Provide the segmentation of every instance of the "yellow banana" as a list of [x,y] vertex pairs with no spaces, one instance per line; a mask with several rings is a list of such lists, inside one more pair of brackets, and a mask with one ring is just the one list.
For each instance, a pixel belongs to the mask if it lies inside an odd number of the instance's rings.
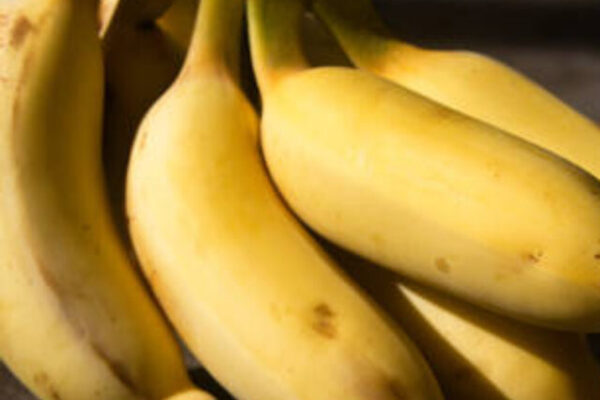
[[407,331],[427,357],[439,381],[447,400],[481,399],[490,400],[583,400],[600,398],[600,372],[582,335],[541,329],[497,316],[401,279],[396,274],[381,269],[364,260],[329,245],[328,250],[350,275],[356,279]]
[[101,165],[102,59],[96,28],[96,2],[92,0],[19,0],[0,3],[0,48],[0,358],[39,398],[50,400],[103,399],[107,400],[164,399],[172,395],[187,399],[206,400],[212,397],[191,388],[174,339],[135,275],[111,220],[105,195]]
[[262,146],[267,165],[278,188],[298,216],[323,236],[374,261],[487,308],[538,324],[569,330],[600,331],[600,183],[590,175],[546,151],[484,123],[454,111],[391,82],[362,71],[340,67],[308,68],[299,47],[300,0],[280,0],[255,9],[250,23],[253,63],[263,97]]
[[600,129],[590,120],[573,109],[539,85],[508,66],[486,56],[468,51],[445,51],[425,49],[394,39],[379,19],[369,0],[312,0],[316,11],[330,27],[354,63],[360,67],[391,80],[451,108],[487,122],[557,154],[600,178]]
[[[109,15],[101,18],[102,23],[100,27],[106,79],[106,93],[103,126],[103,161],[111,207],[122,237],[127,241],[127,231],[125,219],[125,178],[128,159],[136,129],[144,115],[152,104],[174,80],[182,62],[182,55],[169,37],[151,20],[142,20],[144,9],[136,0],[101,0],[99,13]],[[162,6],[158,0],[154,0],[152,6],[153,12],[145,11],[146,16],[155,17],[159,11],[167,7],[173,0],[162,0]],[[141,14],[136,16],[135,11]]]
[[202,0],[188,57],[176,82],[153,107],[140,126],[134,145],[127,183],[127,206],[133,242],[145,273],[171,320],[192,351],[214,376],[238,398],[250,400],[343,400],[441,399],[439,390],[425,362],[405,335],[344,276],[284,207],[271,184],[261,161],[257,137],[258,121],[254,111],[239,88],[237,75],[243,0]]

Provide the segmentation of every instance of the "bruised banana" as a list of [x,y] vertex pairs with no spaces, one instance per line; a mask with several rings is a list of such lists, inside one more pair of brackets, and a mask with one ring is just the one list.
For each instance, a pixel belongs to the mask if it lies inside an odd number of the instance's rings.
[[325,254],[286,209],[271,185],[261,160],[257,136],[258,121],[254,111],[240,89],[237,76],[243,0],[202,0],[188,56],[178,79],[153,107],[140,126],[134,145],[127,183],[127,206],[133,242],[145,273],[165,311],[188,346],[207,369],[237,398],[249,400],[347,400],[442,399],[437,384],[421,355],[398,327],[363,295]]
[[481,399],[492,400],[583,400],[600,398],[600,370],[595,362],[583,335],[542,329],[503,318],[400,279],[397,275],[379,268],[366,261],[329,245],[328,250],[345,270],[379,302],[389,314],[401,324],[424,352],[438,379],[447,400]]
[[[181,66],[183,57],[170,38],[151,20],[143,20],[142,18],[154,18],[174,0],[153,1],[152,12],[140,7],[139,2],[134,0],[101,0],[99,9],[101,24],[100,28],[106,81],[106,94],[104,106],[103,135],[103,162],[111,208],[122,237],[127,241],[127,231],[125,219],[125,179],[128,160],[136,130],[143,117],[149,108],[174,80]],[[135,15],[136,9],[141,15]]]
[[379,19],[370,0],[314,0],[313,8],[332,30],[349,56],[359,67],[391,80],[446,106],[487,122],[555,153],[582,168],[600,179],[600,129],[590,120],[573,109],[542,87],[510,67],[483,55],[468,51],[445,51],[425,49],[394,39]]
[[95,20],[96,2],[91,0],[21,0],[0,5],[0,120],[0,358],[35,395],[46,400],[68,400],[211,399],[208,395],[193,389],[184,369],[175,340],[139,282],[113,227],[105,197],[101,164],[102,61]]
[[270,2],[250,1],[250,33],[253,64],[263,98],[262,149],[275,184],[296,214],[324,237],[371,260],[487,308],[536,324],[567,330],[600,331],[600,183],[590,175],[546,151],[516,137],[443,106],[402,87],[363,71],[340,67],[308,68],[300,50],[298,27],[302,12],[301,0],[282,0]]

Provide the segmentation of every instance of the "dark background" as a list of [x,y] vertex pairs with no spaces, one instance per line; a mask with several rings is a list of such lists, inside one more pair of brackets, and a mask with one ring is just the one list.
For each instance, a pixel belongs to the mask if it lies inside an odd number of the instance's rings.
[[[460,0],[456,1],[432,0],[374,0],[384,19],[400,38],[426,47],[445,48],[462,48],[482,52],[499,59],[520,70],[549,89],[581,112],[600,123],[600,0]],[[4,366],[0,363],[0,400],[33,400],[32,396],[14,380]],[[193,378],[203,386],[213,387],[209,377],[199,369],[193,369]],[[591,341],[596,353],[600,355],[600,338]],[[189,363],[192,367],[195,363],[190,359]],[[219,399],[226,399],[224,394]]]

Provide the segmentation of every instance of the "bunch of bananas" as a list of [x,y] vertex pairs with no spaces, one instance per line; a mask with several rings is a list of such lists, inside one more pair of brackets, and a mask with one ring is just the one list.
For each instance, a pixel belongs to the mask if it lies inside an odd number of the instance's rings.
[[[3,0],[0,4],[0,358],[40,400],[198,400],[216,397],[190,383],[174,333],[164,316],[205,368],[239,400],[591,400],[600,398],[600,370],[586,345],[583,333],[600,332],[600,129],[532,81],[494,60],[472,53],[425,50],[397,40],[386,30],[368,0],[201,0],[143,0]],[[262,101],[261,119],[242,89],[240,51],[245,7],[253,68]],[[307,6],[333,31],[355,68],[314,18],[306,20]]]

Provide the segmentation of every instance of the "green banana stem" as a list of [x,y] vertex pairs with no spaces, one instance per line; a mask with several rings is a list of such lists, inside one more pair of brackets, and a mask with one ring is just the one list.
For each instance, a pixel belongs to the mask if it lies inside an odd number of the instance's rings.
[[243,0],[202,0],[197,12],[197,16],[188,53],[183,67],[181,77],[187,76],[190,70],[205,69],[205,68],[216,69],[229,75],[235,81],[239,81],[239,62],[241,29],[244,4]]
[[313,8],[316,13],[329,27],[341,43],[348,55],[357,66],[362,67],[366,63],[372,64],[385,55],[389,43],[393,40],[392,35],[381,20],[373,5],[371,0],[313,0]]
[[284,76],[307,68],[308,64],[302,51],[301,36],[301,20],[304,10],[303,0],[248,0],[248,17],[252,62],[259,88],[263,96],[278,79]]

